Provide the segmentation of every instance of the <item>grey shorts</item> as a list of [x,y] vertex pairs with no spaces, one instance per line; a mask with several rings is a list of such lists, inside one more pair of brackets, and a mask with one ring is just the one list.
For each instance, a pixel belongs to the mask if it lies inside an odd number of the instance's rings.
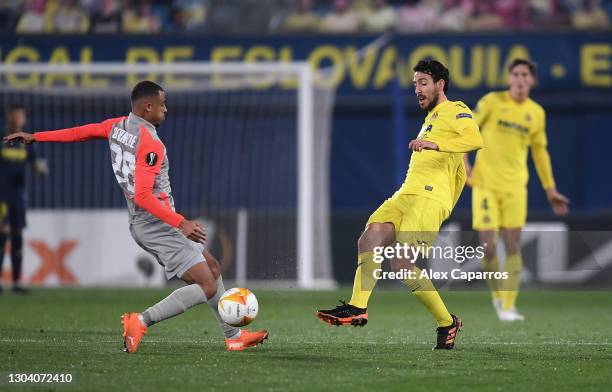
[[187,238],[177,229],[161,221],[153,221],[130,223],[130,229],[131,235],[140,247],[155,257],[159,264],[163,266],[165,270],[165,275],[168,280],[176,276],[181,278],[184,273],[197,263],[205,261],[203,254],[205,246],[192,241]]

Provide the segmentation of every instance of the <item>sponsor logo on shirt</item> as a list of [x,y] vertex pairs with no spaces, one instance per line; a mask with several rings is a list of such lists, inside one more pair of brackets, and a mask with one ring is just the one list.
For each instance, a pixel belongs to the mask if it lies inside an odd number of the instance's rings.
[[520,125],[509,121],[503,120],[499,119],[501,120],[498,120],[498,125],[503,128],[509,128],[523,133],[527,133],[529,132],[529,128]]

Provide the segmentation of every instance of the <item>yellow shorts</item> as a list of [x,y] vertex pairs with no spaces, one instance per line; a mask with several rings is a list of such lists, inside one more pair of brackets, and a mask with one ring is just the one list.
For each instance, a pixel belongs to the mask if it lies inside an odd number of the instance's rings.
[[442,204],[437,201],[418,195],[400,194],[396,193],[392,197],[388,199],[372,214],[368,220],[367,225],[371,223],[392,223],[395,228],[397,242],[413,245],[418,245],[433,246],[441,225],[448,217],[450,213]]
[[476,230],[497,230],[500,228],[521,228],[525,225],[527,214],[527,190],[525,189],[515,192],[506,192],[493,190],[480,187],[473,187],[472,192],[472,227]]

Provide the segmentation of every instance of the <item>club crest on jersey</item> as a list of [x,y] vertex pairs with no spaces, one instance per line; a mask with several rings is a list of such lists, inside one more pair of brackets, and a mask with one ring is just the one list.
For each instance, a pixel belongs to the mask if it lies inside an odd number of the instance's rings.
[[157,163],[158,157],[156,153],[152,152],[151,152],[146,155],[146,162],[148,166],[153,166]]

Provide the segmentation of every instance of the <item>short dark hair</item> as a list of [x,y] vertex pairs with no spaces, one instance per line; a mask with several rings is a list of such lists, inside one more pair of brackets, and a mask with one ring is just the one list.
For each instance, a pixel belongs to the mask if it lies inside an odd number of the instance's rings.
[[523,65],[527,66],[532,76],[536,76],[536,64],[530,60],[519,58],[520,59],[515,59],[510,63],[508,68],[509,72],[513,72],[512,71],[516,66]]
[[25,105],[19,103],[16,103],[9,105],[7,109],[7,112],[11,112],[18,111],[20,110],[25,111]]
[[444,88],[444,93],[446,94],[448,90],[450,81],[449,78],[449,71],[443,64],[436,60],[432,59],[421,59],[413,69],[414,72],[420,72],[428,74],[432,76],[434,83],[440,80],[444,80],[445,83]]
[[164,91],[163,87],[152,81],[146,80],[140,82],[135,85],[131,93],[131,99],[132,103],[133,103],[142,98],[145,97],[157,96],[160,91]]

